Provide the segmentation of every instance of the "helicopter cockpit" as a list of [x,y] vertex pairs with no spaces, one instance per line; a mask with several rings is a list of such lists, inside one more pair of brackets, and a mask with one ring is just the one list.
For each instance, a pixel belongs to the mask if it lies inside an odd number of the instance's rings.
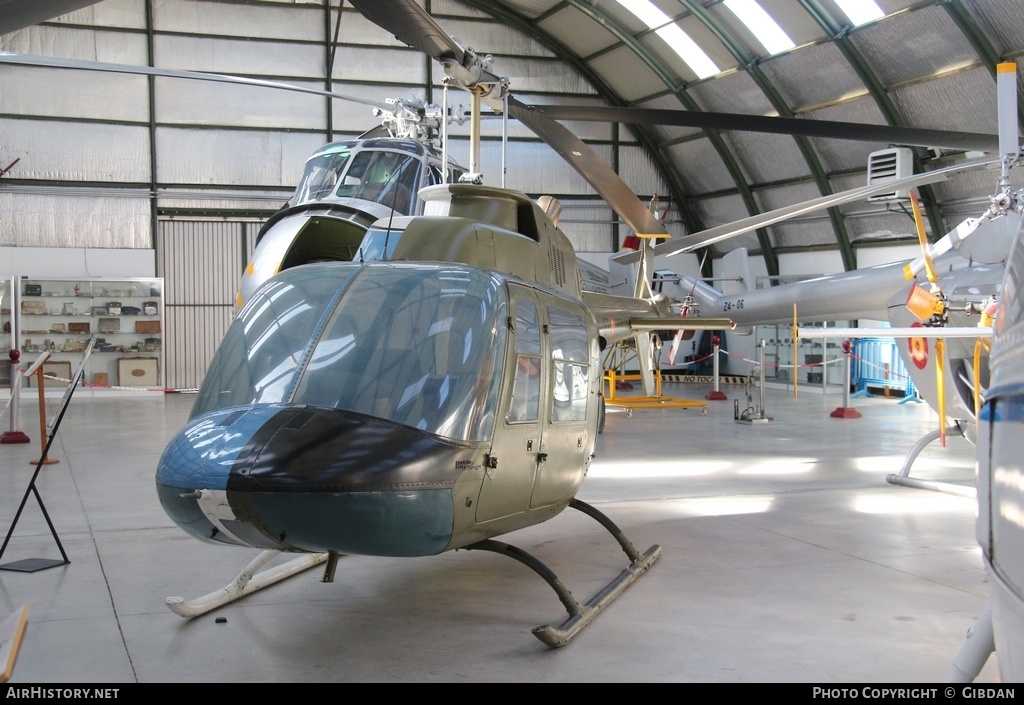
[[476,268],[444,264],[389,264],[323,263],[288,269],[258,291],[230,327],[198,393],[191,416],[233,406],[285,403],[346,410],[388,420],[458,441],[481,441],[491,437],[497,404],[506,343],[507,294],[499,275]]
[[462,173],[461,169],[449,164],[447,177],[443,172],[439,155],[431,148],[415,140],[381,138],[336,142],[326,145],[308,159],[301,179],[288,205],[291,207],[320,202],[343,202],[347,199],[358,199],[379,203],[391,209],[398,215],[412,215],[418,208],[414,197],[420,187],[456,181]]
[[237,302],[240,309],[258,287],[277,272],[306,263],[321,261],[349,261],[355,257],[367,228],[376,220],[420,214],[424,203],[415,196],[423,187],[457,181],[464,172],[450,157],[444,168],[441,155],[433,147],[410,139],[370,138],[333,142],[322,147],[308,159],[300,182],[287,205],[269,218],[259,231],[253,255],[240,284]]

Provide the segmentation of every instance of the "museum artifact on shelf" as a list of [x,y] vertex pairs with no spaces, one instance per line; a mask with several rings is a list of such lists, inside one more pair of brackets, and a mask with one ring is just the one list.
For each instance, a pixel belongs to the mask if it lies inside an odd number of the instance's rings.
[[11,343],[24,353],[49,352],[57,358],[53,362],[69,363],[72,368],[79,364],[92,336],[97,335],[92,353],[85,362],[86,379],[92,379],[94,387],[108,387],[107,380],[118,380],[118,387],[158,387],[162,386],[163,280],[158,278],[121,279],[105,278],[50,279],[21,277],[8,281],[13,290],[20,290],[20,301],[7,315],[17,321],[8,320],[6,330],[17,333]]

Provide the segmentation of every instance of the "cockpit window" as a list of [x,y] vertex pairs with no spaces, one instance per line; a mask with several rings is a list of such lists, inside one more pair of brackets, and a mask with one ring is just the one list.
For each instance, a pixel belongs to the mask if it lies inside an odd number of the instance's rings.
[[258,290],[233,323],[216,353],[193,408],[192,416],[230,406],[287,402],[359,412],[458,440],[487,440],[492,433],[507,334],[507,297],[500,277],[480,270],[448,265],[327,263],[297,266],[279,274]]
[[408,215],[412,213],[413,198],[418,190],[419,168],[420,162],[415,156],[401,152],[368,150],[357,153],[344,177],[344,183],[336,189],[336,194],[340,197],[354,197],[377,202],[392,208],[399,214]]
[[321,155],[311,158],[307,163],[302,177],[291,202],[293,206],[303,203],[319,201],[332,194],[341,174],[345,168],[351,155],[349,150]]
[[285,401],[316,329],[341,287],[358,269],[358,265],[336,264],[331,266],[316,265],[292,268],[272,279],[257,291],[247,306],[242,309],[227,332],[206,374],[192,411],[193,416],[224,407],[257,403],[273,403]]
[[292,399],[296,403],[344,409],[375,416],[457,440],[486,440],[492,432],[506,339],[507,301],[499,278],[477,270],[454,266],[393,265],[379,263],[366,266],[351,282],[327,324]]

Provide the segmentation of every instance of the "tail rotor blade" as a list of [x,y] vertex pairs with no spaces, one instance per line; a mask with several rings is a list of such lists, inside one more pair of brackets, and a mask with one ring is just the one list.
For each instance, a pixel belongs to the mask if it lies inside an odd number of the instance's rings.
[[1011,161],[1016,159],[1020,151],[1020,139],[1018,135],[1017,118],[1017,87],[1016,64],[1011,62],[997,64],[997,88],[999,116],[998,120],[1000,153],[1005,158],[1009,157]]

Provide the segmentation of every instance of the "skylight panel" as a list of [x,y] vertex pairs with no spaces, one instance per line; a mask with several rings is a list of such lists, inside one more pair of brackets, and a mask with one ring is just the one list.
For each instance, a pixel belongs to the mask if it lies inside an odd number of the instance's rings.
[[769,54],[776,54],[794,48],[795,44],[766,11],[760,6],[756,0],[724,0],[724,3],[753,34]]
[[629,11],[639,19],[650,29],[654,30],[701,79],[706,78],[719,73],[720,69],[688,35],[663,12],[648,0],[618,0],[619,4]]
[[885,13],[880,9],[874,0],[836,0],[836,2],[855,27],[884,17]]

